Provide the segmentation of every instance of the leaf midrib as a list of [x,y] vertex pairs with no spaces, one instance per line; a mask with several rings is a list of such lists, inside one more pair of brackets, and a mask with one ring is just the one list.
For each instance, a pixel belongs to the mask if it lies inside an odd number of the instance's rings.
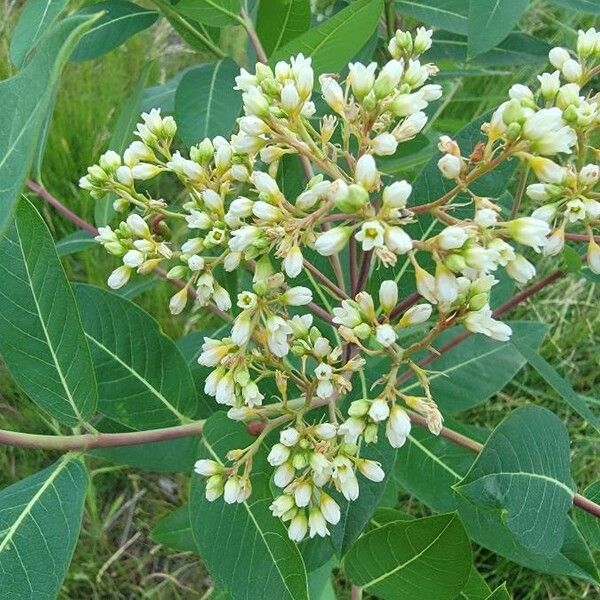
[[497,473],[492,473],[486,474],[465,482],[464,484],[456,486],[455,489],[460,489],[461,487],[465,487],[475,482],[484,481],[491,479],[509,477],[523,477],[543,480],[556,486],[566,492],[572,498],[574,494],[573,490],[567,485],[556,479],[547,475],[532,472],[512,471],[504,471]]

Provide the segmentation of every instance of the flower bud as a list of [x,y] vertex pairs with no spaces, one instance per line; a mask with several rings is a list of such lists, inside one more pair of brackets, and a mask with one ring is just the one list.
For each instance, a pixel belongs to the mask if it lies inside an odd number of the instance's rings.
[[455,179],[459,177],[463,165],[463,161],[460,157],[449,154],[445,154],[438,162],[438,167],[441,172],[443,176],[449,179]]
[[108,286],[112,289],[119,289],[125,285],[128,281],[131,275],[131,269],[124,265],[114,270],[110,275],[107,282]]
[[375,336],[377,341],[384,347],[389,347],[396,342],[396,334],[392,326],[388,324],[377,325],[375,332]]
[[320,234],[315,241],[314,246],[318,253],[324,256],[330,256],[339,253],[346,245],[353,231],[351,227],[346,226],[344,227],[335,227]]
[[588,245],[587,256],[587,262],[589,267],[592,272],[596,274],[600,274],[600,246],[595,242],[594,238],[590,238],[590,241]]
[[573,59],[568,59],[563,65],[561,69],[564,77],[567,81],[572,82],[577,82],[581,79],[582,73],[582,67],[577,61]]
[[385,314],[391,312],[398,302],[398,286],[395,280],[386,280],[381,283],[379,290],[379,297],[380,305]]
[[346,192],[345,195],[336,194],[334,202],[336,207],[343,212],[348,213],[354,213],[362,209],[366,205],[369,200],[369,195],[363,186],[356,184],[351,184],[345,188]]
[[372,155],[368,154],[363,154],[358,160],[356,164],[355,173],[354,177],[356,182],[364,187],[368,192],[375,188],[379,181],[379,175],[377,169],[376,163]]
[[446,250],[457,249],[462,247],[469,237],[467,232],[464,228],[456,226],[448,226],[438,235],[437,240],[438,245],[441,249]]
[[374,83],[374,74],[377,64],[373,63],[367,66],[360,63],[349,63],[349,74],[348,79],[351,85],[352,91],[357,100],[361,100],[372,90]]
[[569,60],[570,56],[569,52],[565,49],[560,47],[553,47],[549,52],[549,60],[552,65],[557,69],[561,70],[565,62]]
[[385,473],[378,462],[366,459],[359,459],[357,462],[358,469],[365,477],[372,481],[377,482],[381,482],[385,477]]
[[540,83],[540,90],[543,96],[546,100],[550,100],[554,99],[560,88],[560,71],[557,70],[552,73],[544,73],[538,76],[538,79]]
[[194,468],[195,472],[203,476],[209,477],[218,474],[222,472],[222,466],[214,460],[201,459],[195,462]]
[[412,186],[407,181],[403,180],[401,181],[397,181],[384,188],[382,199],[385,206],[392,208],[404,208],[412,191]]
[[399,323],[400,327],[406,327],[422,323],[429,319],[433,310],[431,304],[419,304],[412,307],[407,310],[402,317]]
[[381,156],[388,156],[393,155],[396,151],[398,144],[394,136],[390,133],[385,132],[380,134],[373,139],[371,143],[371,147],[374,154]]

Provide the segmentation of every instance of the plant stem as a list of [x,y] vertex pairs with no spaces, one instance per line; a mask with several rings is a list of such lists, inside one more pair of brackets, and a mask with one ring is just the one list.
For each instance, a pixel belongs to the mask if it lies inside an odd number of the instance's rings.
[[258,36],[252,20],[250,16],[244,8],[240,13],[242,23],[247,31],[248,37],[255,51],[259,61],[266,64],[268,62],[268,58],[260,40]]
[[529,173],[529,165],[522,167],[522,171],[517,187],[510,215],[510,219],[514,219],[516,216],[519,210],[527,181]]
[[335,294],[340,298],[346,299],[349,297],[347,293],[332,281],[323,273],[317,268],[308,261],[304,260],[303,264],[306,269],[317,279],[327,287]]

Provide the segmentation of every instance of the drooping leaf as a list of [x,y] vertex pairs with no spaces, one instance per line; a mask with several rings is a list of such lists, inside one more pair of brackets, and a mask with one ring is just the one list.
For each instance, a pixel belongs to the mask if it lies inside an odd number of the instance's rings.
[[600,15],[600,5],[594,0],[551,0],[551,2],[562,7],[579,12],[582,12],[595,15]]
[[178,86],[175,98],[175,115],[179,129],[179,133],[184,142],[189,145],[197,144],[206,137],[213,137],[217,135],[225,135],[233,130],[241,105],[241,94],[233,89],[235,76],[239,73],[239,67],[230,59],[224,59],[214,63],[205,64],[189,71],[185,74]]
[[86,250],[97,245],[97,243],[92,236],[87,231],[79,230],[65,236],[56,243],[56,249],[58,256],[65,256]]
[[[130,97],[123,107],[120,111],[109,141],[108,148],[121,155],[133,138],[133,133],[136,124],[140,118],[142,99],[150,70],[151,63],[147,63],[143,68]],[[117,197],[115,193],[110,193],[95,201],[94,219],[96,226],[105,226],[114,218],[115,212],[113,204]]]
[[529,6],[531,0],[513,0],[506,2],[499,0],[470,0],[468,19],[468,49],[467,53],[469,58],[479,55],[493,48],[507,36],[515,26],[523,13]]
[[80,37],[94,23],[95,17],[77,16],[63,20],[40,42],[28,64],[13,77],[0,82],[0,129],[3,133],[0,137],[0,234],[6,228],[24,181],[29,171],[42,129],[51,106],[55,84],[63,67]]
[[81,40],[73,53],[72,59],[78,61],[93,59],[106,53],[121,45],[131,37],[153,25],[159,16],[157,12],[124,0],[108,0],[84,7],[78,14],[84,15],[103,14],[100,18]]
[[16,208],[14,222],[0,240],[0,269],[3,281],[0,292],[3,307],[0,313],[0,352],[8,369],[17,383],[39,407],[66,425],[74,426],[90,418],[95,411],[97,400],[97,387],[91,358],[72,290],[56,253],[51,235],[40,215],[28,201],[23,199]]
[[256,26],[257,32],[265,51],[268,56],[309,29],[311,24],[311,9],[309,0],[272,0],[265,2],[261,2],[259,6]]
[[[444,413],[454,413],[472,408],[499,391],[514,378],[516,374],[528,361],[518,353],[510,343],[496,341],[482,335],[472,335],[431,363],[431,368],[433,372],[430,376],[432,394]],[[547,332],[547,326],[541,323],[521,321],[508,322],[513,329],[513,340],[521,340],[533,347],[539,347]],[[435,344],[435,348],[440,348],[462,332],[456,329],[451,329],[439,336]],[[417,395],[421,385],[413,381],[404,385],[402,389],[410,394]]]
[[[201,437],[197,435],[131,446],[101,448],[90,451],[92,455],[108,460],[116,464],[128,465],[140,470],[158,473],[188,473],[192,472]],[[95,426],[101,433],[117,433],[134,431],[134,429],[126,427],[109,419],[104,418]]]
[[415,598],[422,600],[453,600],[467,582],[471,569],[471,550],[468,538],[456,512],[414,520],[393,522],[367,533],[351,546],[344,560],[344,570],[351,581],[371,594],[384,599]]
[[341,69],[368,41],[376,27],[383,8],[383,0],[356,0],[356,1],[313,29],[309,30],[283,46],[272,56],[270,62],[274,63],[278,60],[288,60],[290,56],[300,53],[312,58],[312,64],[317,74]]
[[109,418],[137,430],[165,427],[179,424],[195,417],[197,409],[194,385],[185,361],[173,342],[160,331],[158,324],[150,315],[129,301],[115,294],[93,286],[79,284],[74,287],[82,319],[85,333],[90,346],[98,382],[100,410]]
[[0,581],[0,600],[56,598],[61,585],[70,563],[80,530],[84,502],[88,484],[87,472],[81,461],[70,455],[66,455],[51,466],[0,491]]
[[[575,510],[576,521],[582,533],[589,543],[593,545],[596,549],[600,549],[600,518],[582,510]],[[596,503],[600,503],[600,481],[596,481],[587,487],[583,492],[583,496]]]
[[562,377],[544,358],[523,339],[512,339],[511,343],[514,347],[549,385],[585,420],[598,430],[600,431],[600,420],[592,411],[582,397],[575,392],[569,382]]
[[190,522],[189,504],[185,504],[164,516],[155,526],[151,532],[151,536],[154,541],[163,545],[169,548],[181,551],[197,553],[197,549],[193,537]]
[[[221,499],[209,503],[204,496],[206,484],[204,478],[193,476],[189,506],[192,531],[196,544],[204,562],[217,583],[227,588],[234,599],[255,600],[266,598],[279,598],[289,600],[308,600],[307,578],[304,563],[297,547],[288,537],[285,527],[280,520],[273,517],[268,507],[273,500],[269,485],[269,478],[272,472],[266,460],[266,452],[262,448],[253,456],[252,483],[252,497],[244,503],[229,505]],[[200,457],[219,461],[224,464],[226,453],[233,448],[244,448],[256,440],[247,434],[242,423],[233,423],[222,413],[216,413],[206,422],[203,433],[203,446]]]
[[467,474],[454,488],[462,496],[476,505],[500,512],[508,527],[522,544],[537,554],[551,556],[558,553],[563,544],[568,512],[572,504],[574,484],[570,472],[568,434],[562,422],[548,410],[532,405],[519,408],[508,415],[492,433]]
[[241,4],[240,0],[180,0],[173,8],[179,13],[192,19],[200,23],[219,27],[239,23],[239,13],[241,8]]
[[28,0],[25,4],[11,35],[10,56],[14,65],[19,68],[23,65],[28,53],[34,48],[43,35],[48,32],[67,4],[67,0]]
[[421,0],[398,0],[396,3],[397,9],[401,14],[406,15],[432,26],[455,33],[466,35],[468,26],[469,0]]

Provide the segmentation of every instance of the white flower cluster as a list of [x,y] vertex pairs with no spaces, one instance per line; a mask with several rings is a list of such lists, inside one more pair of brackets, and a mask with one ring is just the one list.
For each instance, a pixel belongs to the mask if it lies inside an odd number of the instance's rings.
[[[388,44],[390,59],[381,64],[350,63],[346,79],[332,73],[319,74],[318,88],[331,114],[318,115],[314,100],[315,77],[310,58],[299,55],[272,67],[258,63],[253,73],[243,69],[235,82],[243,97],[244,112],[232,137],[200,140],[186,155],[174,148],[177,129],[173,119],[155,110],[143,114],[134,141],[121,157],[109,150],[79,183],[96,198],[115,193],[115,210],[126,215],[117,228],[101,227],[97,240],[122,262],[109,277],[109,286],[119,288],[136,272],[143,274],[162,267],[181,289],[171,297],[170,311],[179,315],[190,302],[231,314],[231,328],[220,338],[205,338],[198,363],[210,369],[204,392],[228,408],[230,418],[247,422],[259,432],[255,444],[228,452],[228,465],[204,459],[197,462],[196,471],[207,478],[206,498],[242,503],[251,495],[252,458],[271,433],[284,427],[268,455],[280,493],[270,509],[287,524],[292,540],[325,535],[341,519],[335,491],[351,501],[359,497],[361,477],[380,482],[385,476],[379,464],[363,457],[360,449],[383,438],[399,449],[410,434],[411,418],[424,420],[433,434],[441,432],[443,419],[430,390],[429,373],[417,363],[414,355],[429,348],[440,333],[455,325],[500,341],[509,340],[511,327],[495,319],[489,298],[500,269],[522,286],[537,274],[530,256],[559,254],[567,239],[588,241],[587,261],[591,270],[600,274],[600,249],[594,232],[600,223],[598,150],[592,146],[600,123],[599,101],[588,84],[600,71],[600,35],[594,29],[579,33],[576,55],[558,47],[549,52],[554,71],[540,75],[537,90],[517,84],[483,127],[484,141],[468,150],[446,135],[439,138],[439,170],[452,187],[442,197],[424,202],[409,182],[382,174],[380,157],[395,154],[400,144],[414,138],[427,124],[426,108],[442,96],[441,86],[429,82],[438,69],[420,56],[432,46],[431,31],[419,27],[414,35],[399,30]],[[530,214],[519,214],[520,196],[509,215],[496,199],[476,195],[470,185],[508,159],[518,159],[536,180],[519,187],[536,206]],[[361,392],[343,413],[340,402],[356,385],[351,381],[370,359],[387,366],[368,391],[364,381]],[[152,178],[170,172],[184,189],[185,200],[179,204],[152,197]],[[295,159],[307,177],[304,186],[291,195],[282,183],[283,162]],[[253,272],[253,282],[232,301],[223,276],[241,267]],[[409,374],[417,378],[422,395],[408,396],[398,389],[398,377]],[[438,224],[421,235],[413,225],[425,216]],[[401,299],[399,283],[417,293]],[[329,418],[310,412],[321,406]]]

